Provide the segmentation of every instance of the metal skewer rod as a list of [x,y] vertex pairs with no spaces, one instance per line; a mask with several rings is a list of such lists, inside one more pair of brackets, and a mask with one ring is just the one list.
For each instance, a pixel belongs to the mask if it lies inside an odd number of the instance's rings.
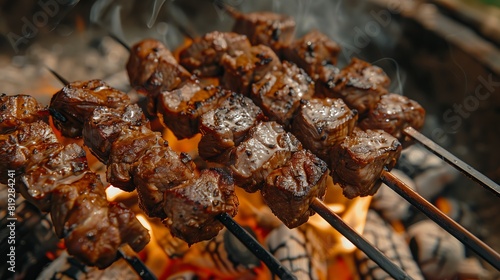
[[497,269],[500,270],[500,255],[478,238],[445,214],[413,190],[398,178],[389,172],[384,170],[381,175],[381,180],[392,189],[431,219],[480,256]]
[[108,37],[109,35],[110,37],[121,45],[130,52],[131,50],[130,46],[124,42],[124,41],[114,34],[112,33],[108,33]]
[[144,280],[157,280],[157,278],[142,261],[141,259],[140,259],[134,254],[125,253],[124,248],[120,248],[119,250],[118,248],[118,256],[124,259],[129,265],[137,274],[139,276]]
[[481,173],[440,146],[410,126],[404,129],[404,133],[409,136],[416,140],[433,153],[444,160],[467,176],[480,184],[485,188],[492,192],[498,197],[500,197],[500,186],[486,176]]
[[351,227],[342,220],[340,216],[327,207],[319,198],[315,198],[310,206],[315,211],[333,227],[354,244],[357,248],[361,250],[371,259],[376,263],[394,279],[413,279],[399,267],[392,262],[381,252],[360,235]]
[[292,273],[292,272],[285,267],[268,251],[251,235],[237,223],[230,215],[226,213],[219,214],[216,218],[236,237],[258,258],[265,263],[272,273],[276,275],[281,279],[298,279]]

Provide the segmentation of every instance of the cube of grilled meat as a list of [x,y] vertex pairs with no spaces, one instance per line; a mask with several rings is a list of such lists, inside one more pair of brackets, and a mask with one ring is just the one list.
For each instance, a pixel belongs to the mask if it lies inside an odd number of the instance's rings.
[[255,82],[252,86],[252,91],[251,96],[253,100],[264,112],[270,119],[286,126],[290,123],[295,111],[299,107],[301,99],[310,99],[314,94],[314,83],[308,75],[303,70],[292,63],[284,61],[280,70],[276,70],[268,73],[259,81]]
[[280,54],[283,47],[289,45],[293,40],[295,29],[295,22],[293,18],[289,16],[268,12],[253,12],[255,13],[239,14],[235,14],[235,22],[232,30],[237,33],[246,35],[252,44],[253,45],[261,44],[269,46],[278,54]]
[[[32,123],[23,123],[18,125],[16,130],[6,134],[0,134],[0,155],[3,160],[0,161],[0,170],[12,170],[16,171],[16,174],[21,174],[24,170],[29,160],[42,161],[44,157],[48,156],[55,150],[60,148],[60,145],[50,126],[46,123],[40,120]],[[0,175],[0,183],[7,184],[8,176],[7,172],[3,172]]]
[[234,92],[230,97],[222,102],[219,107],[203,114],[200,120],[200,130],[202,137],[198,145],[198,153],[204,159],[214,161],[219,156],[239,144],[247,134],[249,130],[261,121],[266,119],[261,109],[254,104],[250,99]]
[[237,56],[223,55],[221,63],[224,69],[224,73],[221,82],[223,87],[242,94],[247,95],[251,92],[251,85],[254,81],[258,81],[263,78],[266,73],[277,70],[281,67],[281,63],[279,59],[272,49],[264,45],[252,46],[249,53],[243,53]]
[[113,142],[118,138],[125,127],[132,126],[134,127],[145,126],[149,129],[149,122],[138,105],[134,104],[121,108],[97,107],[92,113],[88,120],[84,123],[83,134],[82,132],[85,145],[89,147],[90,151],[102,162],[107,163]]
[[261,122],[250,130],[246,139],[231,152],[230,166],[237,185],[249,192],[254,192],[260,189],[265,179],[269,173],[285,164],[294,152],[302,149],[302,146],[295,136],[285,131],[283,127],[275,122]]
[[330,64],[324,64],[326,65],[316,66],[316,75],[314,75],[315,80],[315,96],[320,98],[324,98],[328,96],[334,96],[330,93],[335,86],[335,84],[339,79],[340,69],[334,65]]
[[341,99],[334,99],[326,98],[324,99],[312,99],[307,101],[303,101],[292,123],[292,133],[301,141],[305,148],[309,149],[323,160],[329,161],[331,148],[341,142],[346,136],[351,134],[357,121],[357,115],[356,111],[351,111]]
[[158,98],[157,103],[158,115],[163,124],[172,130],[176,137],[180,139],[192,137],[198,133],[199,121],[201,115],[215,108],[219,107],[220,103],[232,93],[215,86],[203,86],[196,82],[188,82],[179,88],[172,91],[166,91],[161,93]]
[[183,240],[190,244],[215,237],[224,226],[217,220],[217,216],[222,213],[227,213],[232,216],[236,215],[239,203],[234,191],[234,185],[231,176],[224,171],[219,169],[204,169],[198,177],[165,192],[165,211],[168,217],[164,222],[169,228],[173,236],[183,239]]
[[287,46],[283,50],[284,59],[293,62],[303,69],[315,80],[318,78],[319,68],[324,65],[329,64],[335,65],[337,62],[337,57],[340,51],[339,45],[324,34],[316,30],[315,30],[306,34],[306,35]]
[[294,153],[287,163],[283,167],[276,169],[269,174],[266,179],[266,183],[261,190],[263,198],[272,211],[284,224],[290,228],[298,227],[307,221],[314,211],[310,209],[310,205],[315,198],[323,198],[325,194],[327,185],[326,182],[328,171],[327,164],[309,151],[307,150],[302,150]]
[[249,52],[251,45],[246,36],[230,32],[222,32],[214,31],[194,40],[194,42],[188,47],[180,52],[180,64],[182,65],[192,73],[201,77],[221,76],[223,70],[220,64],[220,60],[224,54],[235,57],[245,52]]
[[328,97],[342,98],[344,101],[350,108],[355,109],[362,115],[371,109],[375,108],[381,96],[388,93],[386,88],[390,83],[390,79],[384,72],[382,69],[369,63],[356,58],[353,58],[348,66],[341,70],[336,79],[326,84],[326,87],[320,87],[321,91],[319,93]]
[[422,128],[425,118],[425,110],[416,102],[404,96],[392,93],[383,96],[375,108],[369,111],[366,117],[360,121],[359,126],[363,129],[381,129],[396,137],[405,146],[411,143],[411,138],[403,134],[403,130],[407,127],[410,126],[418,130]]
[[96,107],[101,106],[106,106],[112,108],[122,108],[130,103],[129,97],[124,93],[111,87],[99,79],[82,82],[73,82],[67,85],[53,96],[50,103],[50,111],[53,117],[55,126],[59,129],[64,136],[69,137],[80,137],[82,133],[84,122],[89,118]]
[[385,167],[390,170],[394,167],[402,149],[398,140],[389,134],[381,130],[368,130],[364,131],[356,128],[350,136],[346,137],[342,143],[334,147],[331,160],[331,174],[335,182],[339,184],[343,189],[343,194],[348,198],[353,198],[357,196],[362,196],[373,195],[381,185],[380,176]]
[[24,123],[30,123],[39,120],[45,120],[46,122],[48,116],[43,113],[44,110],[33,97],[26,95],[7,96],[6,94],[0,94],[0,135],[15,130],[20,125]]

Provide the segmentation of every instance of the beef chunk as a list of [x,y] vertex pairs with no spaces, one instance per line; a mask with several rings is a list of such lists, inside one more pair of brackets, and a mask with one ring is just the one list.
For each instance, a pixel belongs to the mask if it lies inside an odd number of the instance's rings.
[[342,143],[334,148],[332,154],[331,174],[335,182],[339,184],[343,189],[343,194],[348,198],[353,198],[357,196],[362,196],[373,195],[381,185],[380,176],[385,167],[391,171],[399,157],[402,148],[398,140],[389,134],[381,130],[367,130],[355,129],[351,136],[346,137]]
[[301,141],[305,148],[309,149],[322,159],[329,161],[330,153],[331,148],[341,142],[346,136],[351,134],[357,121],[357,113],[350,110],[341,99],[334,99],[326,98],[324,99],[314,99],[302,102],[297,114],[293,121],[292,127],[292,131],[297,138]]
[[15,130],[20,125],[24,123],[30,123],[39,120],[47,121],[47,116],[42,113],[43,108],[39,104],[33,97],[26,95],[7,96],[6,94],[0,94],[0,135]]
[[298,227],[307,221],[314,212],[309,206],[315,198],[323,198],[325,194],[327,185],[326,182],[328,171],[327,164],[323,161],[307,150],[302,150],[294,153],[290,159],[283,167],[276,169],[269,174],[266,179],[266,183],[262,189],[262,194],[265,202],[270,207],[272,211],[284,224],[290,228]]

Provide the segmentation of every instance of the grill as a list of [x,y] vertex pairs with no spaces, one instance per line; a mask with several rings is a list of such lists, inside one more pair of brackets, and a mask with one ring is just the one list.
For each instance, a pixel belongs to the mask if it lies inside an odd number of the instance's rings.
[[[150,8],[139,5],[141,11],[152,12],[153,16],[138,21],[154,26],[157,37],[163,37],[169,44],[176,45],[182,42],[181,36],[199,34],[214,28],[227,30],[227,15],[211,2],[203,3],[205,9],[210,7],[218,18],[211,27],[196,23],[202,17],[205,22],[210,15],[200,16],[201,7],[193,7],[191,2],[170,4],[155,0]],[[405,183],[392,173],[384,172],[381,179],[386,185],[459,240],[495,269],[500,271],[500,255],[486,244],[413,190]],[[129,45],[117,38],[142,39],[144,35],[134,30],[135,26],[129,22],[116,21],[121,8],[132,10],[137,7],[117,4],[99,8],[105,1],[97,1],[90,4],[83,4],[69,3],[59,6],[62,12],[70,14],[65,17],[55,17],[54,26],[59,26],[58,32],[62,32],[60,26],[64,27],[69,18],[75,29],[87,22],[80,16],[90,14],[94,21],[103,25],[92,32],[100,33],[95,38],[104,38],[109,31],[124,47]],[[18,254],[27,255],[26,267],[30,260],[39,271],[53,260],[47,249],[57,247],[57,239],[54,234],[46,233],[51,227],[48,217],[39,213],[36,209],[20,199],[17,203],[17,209],[21,216],[18,222],[20,224],[16,238],[22,239],[25,244],[18,249]],[[337,214],[318,199],[310,206],[326,221],[350,241],[393,278],[402,279],[410,278],[403,268],[395,264],[369,242],[362,237]],[[456,157],[446,149],[434,142],[440,142],[444,146],[452,147],[449,138],[444,137],[436,138],[443,141],[433,141],[409,127],[403,132],[446,161],[491,193],[497,200],[500,193],[498,184]],[[235,236],[276,275],[282,279],[296,279],[293,273],[241,226],[228,215],[222,215],[218,218],[226,227]],[[157,279],[140,257],[127,248],[123,248],[119,254],[141,279]],[[317,6],[299,0],[298,11],[291,13],[304,21],[298,27],[309,30],[311,25],[305,13],[318,13]],[[415,24],[429,22],[424,19],[414,18],[403,11],[392,15],[400,22],[411,21],[410,28],[415,28]],[[371,11],[378,11],[378,16],[382,15],[379,5],[388,4],[381,1],[366,3],[356,11],[360,14],[367,14]],[[259,10],[253,4],[242,1],[232,1],[228,4],[244,11]],[[71,277],[77,277],[79,271],[85,271],[84,267],[75,260],[70,269],[64,272]],[[271,9],[290,13],[289,8],[282,1],[273,1],[273,7],[263,7],[263,9]],[[498,181],[498,171],[490,166],[479,166]],[[13,56],[13,63],[24,64],[22,55]],[[493,62],[483,63],[486,69],[498,70]],[[345,38],[341,31],[334,31],[331,37]],[[55,69],[61,69],[57,63],[45,61],[41,64],[49,64]],[[34,234],[38,237],[33,241],[36,245],[26,244]],[[163,22],[162,13],[168,13],[170,21]],[[111,75],[106,78],[120,80],[124,77]],[[1,224],[5,226],[8,222],[5,212]],[[73,77],[74,73],[62,73],[65,78]],[[423,106],[432,112],[435,106]],[[36,48],[36,44],[28,48],[28,52]],[[63,77],[57,76],[61,82],[66,83]],[[34,270],[24,275],[27,279]],[[367,56],[372,56],[370,50],[366,50]],[[368,29],[365,24],[355,23]],[[374,40],[379,37],[367,37]],[[425,135],[429,128],[424,128]],[[56,45],[53,49],[62,48]],[[130,25],[130,29],[122,27]],[[102,27],[108,23],[108,28]],[[3,253],[8,248],[2,248]],[[398,75],[403,72],[395,71]],[[45,32],[43,27],[40,32]],[[38,40],[44,40],[39,36]],[[478,38],[478,44],[482,41]]]

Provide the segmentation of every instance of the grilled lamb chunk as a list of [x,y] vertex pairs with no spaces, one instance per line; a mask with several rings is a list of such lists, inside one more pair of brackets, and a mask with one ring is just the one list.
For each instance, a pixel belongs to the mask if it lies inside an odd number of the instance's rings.
[[217,216],[223,212],[235,217],[239,203],[234,191],[234,185],[231,176],[225,172],[219,169],[204,169],[198,178],[189,181],[175,188],[170,189],[165,192],[165,212],[168,218],[164,222],[169,228],[173,236],[180,238],[191,244],[204,240],[210,239],[216,236],[223,227],[222,223],[217,220]]
[[202,115],[200,122],[200,130],[202,137],[198,145],[198,152],[201,157],[206,160],[212,160],[239,144],[247,134],[249,130],[261,121],[266,119],[261,109],[254,104],[250,99],[234,92],[229,98],[223,101],[219,107]]
[[346,136],[351,134],[357,121],[357,115],[356,111],[351,111],[341,99],[334,99],[326,98],[324,99],[314,99],[302,102],[294,119],[292,125],[292,133],[301,141],[305,148],[309,149],[323,160],[329,161],[331,148],[341,142]]
[[44,115],[40,112],[44,110],[34,98],[28,95],[22,95],[8,96],[5,94],[0,94],[0,134],[7,133],[16,129],[20,125],[24,123],[30,123],[39,120],[47,121],[48,115]]
[[224,87],[247,96],[250,92],[252,83],[261,79],[265,76],[265,74],[274,70],[278,70],[281,66],[281,62],[275,53],[268,47],[264,45],[258,45],[251,48],[249,53],[245,52],[236,57],[225,54],[220,61],[224,69],[224,73],[221,82]]
[[123,205],[119,203],[111,202],[109,205],[110,211],[108,217],[114,224],[118,224],[118,229],[120,233],[120,237],[122,241],[122,244],[128,244],[134,251],[138,252],[144,248],[150,241],[150,237],[147,229],[143,227],[141,223],[137,219],[134,213]]
[[389,134],[381,130],[367,130],[355,129],[351,135],[345,138],[341,144],[334,147],[332,154],[331,174],[335,182],[339,184],[343,189],[343,194],[348,198],[353,198],[357,196],[362,196],[373,195],[381,185],[380,176],[385,167],[391,171],[399,157],[402,148],[398,140]]
[[158,114],[164,125],[171,129],[177,138],[181,139],[186,138],[190,138],[198,133],[199,119],[203,114],[213,109],[218,107],[221,102],[231,94],[231,92],[214,86],[209,86],[203,87],[197,82],[188,82],[181,87],[172,91],[168,91],[162,92],[158,98]]
[[69,137],[81,137],[84,123],[91,115],[95,108],[99,106],[106,106],[112,108],[122,108],[130,103],[129,97],[124,93],[109,86],[101,80],[91,80],[83,82],[74,82],[67,85],[52,97],[50,105],[50,111],[53,117],[54,123],[64,136]]
[[418,130],[422,128],[425,118],[425,110],[416,102],[404,96],[392,93],[382,96],[380,101],[375,108],[369,111],[366,118],[360,121],[359,126],[363,129],[381,129],[395,137],[405,146],[409,145],[411,142],[411,138],[404,135],[403,131],[406,127],[410,126]]
[[315,76],[315,95],[319,98],[324,98],[328,96],[332,96],[333,95],[329,92],[335,87],[335,83],[339,80],[340,69],[334,65],[327,64],[316,67],[317,71]]
[[214,31],[194,40],[194,42],[188,47],[180,52],[180,64],[194,74],[201,77],[209,77],[221,75],[223,70],[220,64],[220,61],[223,55],[227,55],[236,57],[245,52],[249,52],[251,45],[246,36],[230,32],[222,32]]
[[83,134],[82,132],[85,145],[89,147],[90,151],[102,162],[107,164],[112,145],[120,135],[124,128],[130,126],[134,127],[145,126],[149,129],[149,122],[145,117],[141,109],[135,104],[131,105],[128,105],[124,108],[120,108],[116,109],[107,107],[98,107],[93,111],[91,117],[84,123]]
[[327,186],[326,181],[328,173],[327,164],[323,161],[307,150],[302,150],[294,153],[287,163],[283,167],[276,169],[269,174],[266,179],[266,183],[262,189],[262,195],[265,202],[270,207],[272,211],[284,224],[290,228],[298,227],[307,221],[314,211],[310,209],[310,205],[315,198],[323,199]]
[[253,45],[263,44],[269,46],[278,54],[280,54],[283,47],[289,45],[293,40],[295,29],[295,22],[292,17],[269,12],[255,12],[253,13],[241,14],[239,13],[235,15],[235,22],[233,26],[233,32],[246,35],[252,44]]
[[386,88],[390,83],[390,79],[381,68],[370,64],[354,57],[351,62],[346,68],[342,69],[335,79],[328,82],[325,87],[320,87],[319,94],[329,97],[342,98],[349,107],[356,110],[362,115],[371,109],[376,107],[376,105],[379,101],[381,96],[388,93]]
[[282,126],[274,122],[261,122],[250,130],[246,139],[231,152],[231,167],[236,184],[249,192],[254,192],[260,189],[267,175],[274,170],[284,165],[294,152],[302,149],[301,143],[290,133],[285,132]]
[[264,112],[269,119],[286,126],[290,123],[295,111],[299,107],[301,99],[310,99],[314,94],[314,83],[308,75],[303,70],[292,63],[284,61],[281,69],[266,74],[263,78],[252,85],[252,92],[251,96],[253,100]]
[[298,65],[299,67],[304,69],[314,80],[318,79],[319,68],[324,65],[330,64],[335,65],[337,62],[337,57],[340,51],[340,48],[337,43],[330,39],[324,34],[316,30],[308,33],[304,36],[284,48],[283,51],[284,59],[291,61]]

